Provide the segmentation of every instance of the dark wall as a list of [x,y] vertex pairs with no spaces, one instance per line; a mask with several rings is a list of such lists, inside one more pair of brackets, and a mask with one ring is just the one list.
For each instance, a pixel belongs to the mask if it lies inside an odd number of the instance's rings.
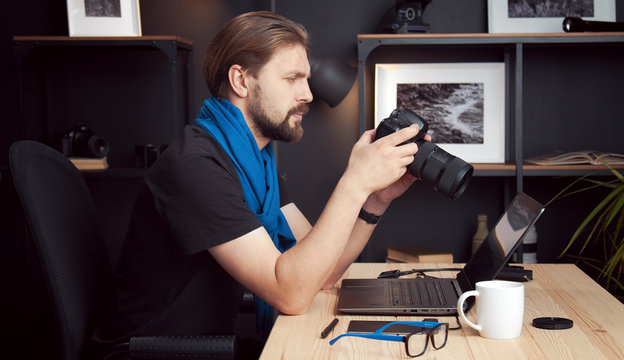
[[[13,141],[21,137],[22,131],[17,122],[17,77],[12,37],[16,35],[46,36],[68,34],[65,0],[4,1],[0,6],[0,69],[3,80],[0,84],[0,168],[2,175],[0,186],[0,237],[4,243],[0,268],[3,275],[3,299],[0,305],[4,328],[10,328],[11,337],[2,339],[16,349],[15,358],[32,358],[45,354],[45,358],[52,358],[56,351],[47,296],[17,200],[11,186],[7,166],[8,148]],[[278,146],[279,167],[289,178],[290,192],[304,213],[313,221],[318,217],[346,164],[351,147],[358,137],[357,82],[343,103],[333,109],[316,101],[304,122],[305,136],[299,144]],[[271,2],[260,0],[145,0],[140,2],[143,35],[177,35],[193,41],[194,85],[193,114],[209,94],[202,80],[200,70],[204,51],[212,37],[225,22],[240,13],[257,10],[268,10]],[[357,67],[356,34],[373,32],[381,16],[394,4],[394,0],[322,0],[309,2],[280,0],[274,2],[277,11],[305,25],[311,34],[313,55],[331,56]],[[126,226],[132,201],[132,194],[138,183],[136,179],[106,179],[88,178],[114,260]],[[425,20],[430,23],[433,32],[486,32],[485,1],[454,0],[450,1],[434,1],[425,12]],[[412,201],[405,200],[404,204],[393,208],[393,214],[388,214],[379,232],[387,237],[401,236],[406,228],[402,223],[406,214],[399,209],[412,207]],[[161,96],[159,88],[147,88],[156,100]],[[384,241],[376,241],[374,246],[383,252]],[[33,347],[26,344],[28,338],[35,340],[39,346]],[[42,96],[26,92],[25,96]]]
[[[0,186],[0,238],[4,244],[0,272],[9,275],[4,283],[4,289],[13,296],[3,297],[2,310],[7,324],[11,324],[14,336],[10,341],[19,344],[26,335],[45,331],[45,323],[49,324],[49,316],[41,302],[45,295],[29,246],[23,241],[27,236],[7,171],[7,155],[9,146],[20,134],[16,119],[17,106],[15,65],[12,39],[13,35],[67,35],[66,0],[23,0],[2,2],[0,6],[0,69],[3,80],[0,84],[0,168],[2,175]],[[453,252],[457,261],[465,261],[468,255],[471,235],[475,230],[477,213],[489,214],[491,224],[502,211],[504,194],[514,179],[480,177],[475,179],[462,198],[454,203],[419,183],[389,209],[363,256],[363,260],[381,261],[389,244],[413,243]],[[334,109],[316,100],[304,121],[305,135],[300,143],[278,146],[279,167],[288,177],[290,193],[298,205],[313,223],[317,219],[346,165],[351,148],[358,137],[357,80],[345,100]],[[193,107],[190,113],[195,113],[208,93],[201,77],[200,69],[205,48],[218,29],[233,16],[248,11],[269,9],[269,0],[144,0],[140,2],[143,35],[177,35],[193,41],[194,85]],[[311,34],[311,50],[314,55],[334,57],[357,67],[356,35],[360,33],[372,33],[383,14],[394,4],[395,0],[319,0],[313,1],[275,0],[276,11],[303,24]],[[424,20],[431,25],[431,33],[487,33],[487,0],[433,0],[424,12]],[[124,183],[118,179],[109,182],[99,179],[90,183],[113,250],[117,248],[127,223],[132,191],[137,185],[136,178]],[[547,213],[538,224],[538,233],[565,240],[569,233],[556,230],[559,223],[577,220],[563,217],[559,211],[576,203],[563,203],[549,212],[560,215],[549,217]],[[526,186],[539,201],[546,202],[564,184],[532,178]],[[553,261],[558,253],[557,246],[541,241],[542,261]],[[624,20],[624,0],[617,0],[618,20]],[[144,89],[158,98],[159,88]],[[541,225],[550,230],[539,230]]]
[[[333,109],[317,100],[304,122],[305,138],[298,144],[277,146],[280,169],[290,178],[290,192],[311,222],[316,220],[345,166],[352,144],[358,139],[357,82],[343,103]],[[223,24],[235,15],[248,11],[269,9],[271,2],[258,0],[216,1],[182,1],[150,0],[141,3],[142,35],[177,35],[193,41],[193,93],[191,114],[195,113],[209,93],[201,76],[201,65],[204,51],[213,36]],[[378,21],[395,2],[390,0],[362,1],[357,0],[304,2],[283,0],[274,2],[277,11],[305,25],[311,34],[312,53],[317,56],[331,56],[357,67],[356,48],[356,34],[374,32]],[[2,97],[0,136],[0,166],[6,173],[8,148],[12,141],[22,137],[23,130],[17,123],[17,104],[16,67],[12,39],[13,35],[68,35],[65,0],[48,1],[27,0],[2,5],[2,66],[5,81],[1,84]],[[425,11],[425,21],[431,24],[431,32],[486,32],[485,4],[480,1],[456,1],[435,1]],[[125,196],[117,203],[111,202],[110,197],[96,194],[96,198],[107,199],[99,205],[108,237],[112,242],[119,242],[127,221],[126,217],[131,201]],[[46,100],[55,106],[54,98],[45,99],[36,88],[26,89],[25,97]],[[164,91],[155,86],[144,89],[148,97],[160,101]],[[100,181],[90,181],[92,188],[98,188],[101,194],[115,193]],[[62,119],[56,130],[63,128],[63,116],[53,105],[49,118]],[[110,210],[116,206],[125,209],[111,216]],[[126,136],[127,129],[119,129],[119,137]],[[71,59],[74,63],[70,69],[84,60]],[[78,97],[75,103],[79,108],[82,104]],[[135,113],[136,109],[128,108],[126,112]],[[107,62],[104,55],[98,62]],[[45,110],[32,109],[36,114]],[[465,21],[458,22],[463,16]],[[92,84],[96,87],[103,84]]]
[[[304,120],[305,135],[299,143],[290,145],[279,144],[279,167],[288,177],[290,190],[298,205],[311,221],[317,220],[335,185],[345,169],[352,146],[359,137],[358,122],[358,86],[357,80],[344,102],[333,108],[317,100]],[[393,5],[395,1],[367,1],[348,0],[336,2],[325,1],[313,2],[277,1],[277,11],[305,25],[311,35],[311,52],[316,56],[333,56],[357,68],[357,34],[376,33],[377,24],[388,9]],[[436,193],[416,187],[389,208],[361,260],[384,261],[386,246],[407,241],[421,245],[433,243],[431,236],[418,236],[423,233],[411,226],[423,211],[428,212],[422,204],[430,203],[441,212],[454,212],[451,203]],[[433,1],[426,9],[423,20],[431,25],[431,32],[436,33],[454,32],[465,33],[487,32],[486,5],[484,1]],[[437,246],[442,249],[463,252],[462,245],[458,248],[448,240],[441,238]],[[461,216],[463,225],[469,224],[476,220],[476,215]]]

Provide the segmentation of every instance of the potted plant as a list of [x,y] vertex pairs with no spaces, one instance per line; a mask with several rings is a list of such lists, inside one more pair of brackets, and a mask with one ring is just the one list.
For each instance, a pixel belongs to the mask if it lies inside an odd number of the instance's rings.
[[[596,276],[595,280],[622,302],[624,298],[624,175],[608,164],[603,162],[615,178],[603,181],[589,177],[595,174],[586,175],[574,181],[553,198],[549,203],[556,199],[593,189],[602,188],[607,190],[606,194],[580,224],[559,257],[569,256],[573,257],[595,271]],[[588,251],[594,249],[601,244],[600,251]],[[573,189],[578,184],[584,184],[579,188]]]

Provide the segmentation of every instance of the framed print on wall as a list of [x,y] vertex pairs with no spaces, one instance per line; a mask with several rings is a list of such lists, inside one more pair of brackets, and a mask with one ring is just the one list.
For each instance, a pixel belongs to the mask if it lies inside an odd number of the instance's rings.
[[67,0],[67,5],[69,32],[69,36],[141,36],[140,8],[138,0]]
[[505,83],[505,63],[414,63],[412,64],[376,64],[375,75],[375,127],[395,109],[410,109],[429,123],[429,132],[434,143],[446,151],[470,163],[503,163],[505,159]]
[[494,0],[488,0],[488,33],[563,33],[563,21],[565,17],[578,17],[584,20],[603,21],[616,21],[615,0]]

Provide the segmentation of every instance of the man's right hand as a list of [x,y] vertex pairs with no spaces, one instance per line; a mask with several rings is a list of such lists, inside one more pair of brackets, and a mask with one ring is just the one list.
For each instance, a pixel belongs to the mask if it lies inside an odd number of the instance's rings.
[[375,130],[365,131],[353,147],[344,176],[351,179],[350,184],[357,184],[365,194],[365,199],[374,192],[385,188],[399,180],[407,172],[406,167],[414,161],[414,155],[418,150],[418,146],[413,142],[400,145],[418,134],[419,129],[417,125],[413,125],[374,141]]

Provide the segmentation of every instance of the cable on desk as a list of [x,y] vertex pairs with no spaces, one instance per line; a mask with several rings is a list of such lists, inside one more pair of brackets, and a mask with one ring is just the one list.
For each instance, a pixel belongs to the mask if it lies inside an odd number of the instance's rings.
[[408,275],[416,273],[418,277],[427,278],[436,278],[432,276],[424,274],[427,272],[450,271],[461,271],[461,268],[436,268],[434,269],[414,269],[405,271],[395,270],[385,271],[379,274],[377,278],[379,279],[384,278],[398,278],[401,276]]

